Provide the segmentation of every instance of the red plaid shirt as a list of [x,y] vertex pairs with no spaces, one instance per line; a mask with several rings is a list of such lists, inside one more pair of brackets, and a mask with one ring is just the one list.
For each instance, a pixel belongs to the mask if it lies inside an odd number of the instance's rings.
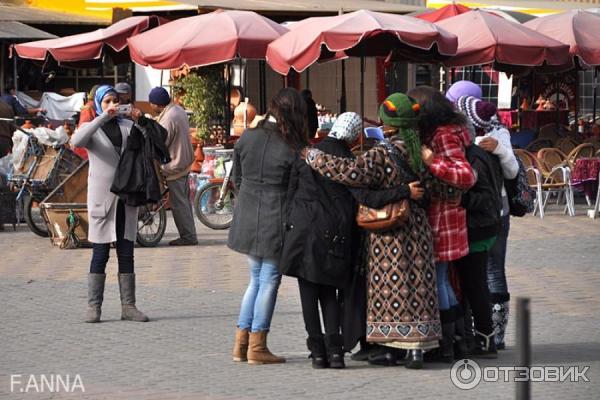
[[[430,144],[434,155],[430,170],[434,176],[453,187],[463,190],[467,190],[475,184],[476,178],[470,165],[465,156],[465,148],[470,142],[469,134],[466,128],[455,125],[438,127]],[[450,204],[447,200],[436,199],[434,194],[429,210],[429,220],[433,233],[436,262],[450,261],[458,259],[468,254],[469,250],[466,219],[466,212],[462,207]]]

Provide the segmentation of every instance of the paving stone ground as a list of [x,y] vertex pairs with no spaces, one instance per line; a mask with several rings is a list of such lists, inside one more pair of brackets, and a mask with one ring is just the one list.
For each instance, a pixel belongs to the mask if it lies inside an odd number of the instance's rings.
[[[160,247],[151,249],[137,248],[135,253],[138,282],[138,305],[153,321],[144,324],[121,321],[116,278],[116,260],[110,260],[102,324],[82,323],[86,302],[86,278],[91,250],[60,250],[50,245],[49,240],[34,236],[24,227],[0,232],[0,399],[364,399],[510,399],[515,397],[515,382],[481,383],[473,390],[461,391],[451,383],[449,366],[434,363],[419,371],[372,366],[347,360],[347,370],[313,370],[308,359],[296,280],[283,278],[268,344],[273,351],[286,357],[288,363],[276,366],[253,366],[231,362],[230,355],[236,318],[248,275],[245,258],[226,248],[226,231],[211,231],[198,224],[199,247],[169,248],[165,242],[175,237],[174,224],[170,219],[167,234]],[[533,364],[546,366],[590,366],[587,375],[591,382],[532,383],[533,399],[597,399],[600,386],[600,221],[584,217],[584,207],[579,204],[577,217],[563,216],[558,209],[550,210],[544,221],[531,216],[512,220],[507,269],[513,308],[515,296],[531,297]],[[31,373],[40,384],[42,375],[80,376],[86,392],[35,393],[34,387],[22,394]],[[507,341],[508,347],[497,360],[481,362],[482,366],[514,366],[517,359],[514,336],[514,317],[512,313]],[[11,388],[11,375],[20,374],[21,385]]]

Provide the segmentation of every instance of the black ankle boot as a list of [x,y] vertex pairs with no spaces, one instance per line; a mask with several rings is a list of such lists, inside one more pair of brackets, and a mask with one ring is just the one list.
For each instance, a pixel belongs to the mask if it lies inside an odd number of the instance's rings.
[[312,367],[316,369],[328,368],[328,365],[324,339],[323,336],[312,336],[307,338],[307,346],[311,353],[308,358],[312,358]]
[[406,355],[406,351],[385,346],[375,346],[375,348],[371,351],[369,355],[368,362],[370,365],[387,366],[394,366],[401,365],[405,361]]
[[352,354],[350,358],[354,361],[358,361],[363,362],[368,361],[368,358],[370,353],[375,347],[375,345],[369,343],[364,340],[361,339],[360,344],[360,350]]
[[477,345],[471,355],[476,358],[494,359],[498,358],[496,345],[495,340],[495,336],[494,332],[488,335],[482,333],[476,330],[476,341]]
[[406,360],[405,367],[409,369],[422,369],[423,367],[423,351],[420,349],[412,349],[414,350],[409,350],[407,356]]
[[326,346],[327,352],[327,358],[330,368],[337,369],[341,369],[345,368],[344,355],[342,335],[337,335],[327,335],[325,339]]

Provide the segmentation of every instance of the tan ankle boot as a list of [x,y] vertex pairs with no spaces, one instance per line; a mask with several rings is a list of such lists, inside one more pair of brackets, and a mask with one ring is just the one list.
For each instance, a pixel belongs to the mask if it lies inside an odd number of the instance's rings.
[[249,332],[249,344],[247,356],[248,364],[266,364],[285,363],[285,358],[276,356],[271,353],[267,347],[267,331]]
[[249,341],[249,330],[237,328],[236,333],[235,342],[233,352],[233,361],[238,362],[243,362],[247,361],[247,356]]

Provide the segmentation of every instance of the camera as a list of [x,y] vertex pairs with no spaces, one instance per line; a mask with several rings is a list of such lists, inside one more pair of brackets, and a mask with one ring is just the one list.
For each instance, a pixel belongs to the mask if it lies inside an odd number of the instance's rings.
[[118,105],[117,108],[117,112],[121,115],[130,115],[132,111],[132,105],[130,104],[124,104],[122,105]]

